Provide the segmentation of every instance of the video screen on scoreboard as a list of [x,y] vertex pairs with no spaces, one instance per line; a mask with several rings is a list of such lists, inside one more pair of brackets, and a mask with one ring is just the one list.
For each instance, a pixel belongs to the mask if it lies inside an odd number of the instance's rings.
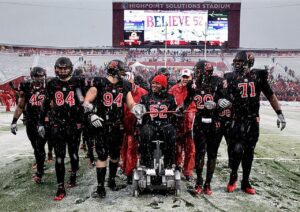
[[219,12],[203,10],[199,11],[174,11],[130,10],[124,10],[124,41],[129,41],[128,36],[129,33],[135,33],[139,36],[139,40],[143,43],[156,42],[162,42],[167,41],[173,44],[202,42],[205,41],[205,34],[207,41],[214,41],[222,43],[228,40],[228,14],[225,12]]
[[207,40],[210,41],[218,41],[224,43],[222,42],[228,41],[228,12],[212,11],[210,11],[208,15],[207,34]]

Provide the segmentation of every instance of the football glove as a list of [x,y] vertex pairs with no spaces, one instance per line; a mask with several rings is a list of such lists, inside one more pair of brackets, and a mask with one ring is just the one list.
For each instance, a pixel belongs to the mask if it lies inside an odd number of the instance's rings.
[[42,139],[43,138],[45,137],[45,127],[41,125],[41,126],[38,127],[38,133]]
[[218,100],[218,105],[222,108],[224,109],[230,107],[231,106],[231,102],[228,100],[224,98],[222,98]]
[[212,110],[216,108],[216,103],[213,101],[207,101],[204,103],[204,107],[209,110]]
[[95,114],[90,114],[89,117],[90,122],[94,127],[99,128],[97,127],[102,127],[102,123],[104,120],[102,118]]
[[15,135],[18,134],[16,133],[18,129],[17,128],[17,124],[16,123],[12,123],[11,126],[11,133]]
[[[282,131],[286,126],[286,122],[284,117],[282,113],[280,114],[278,114],[277,124],[278,128],[280,128]],[[281,129],[280,127],[281,125]]]
[[146,113],[146,109],[145,105],[141,104],[135,104],[131,110],[132,114],[133,113],[137,119],[141,119],[144,114]]
[[179,105],[176,109],[176,111],[175,115],[179,117],[183,116],[184,112],[184,104]]

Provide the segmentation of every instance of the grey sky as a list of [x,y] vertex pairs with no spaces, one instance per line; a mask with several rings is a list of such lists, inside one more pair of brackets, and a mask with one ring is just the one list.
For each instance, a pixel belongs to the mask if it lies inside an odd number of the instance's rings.
[[[28,45],[75,47],[112,46],[112,0],[0,0],[0,43]],[[241,12],[241,23],[240,46],[248,48],[278,48],[282,49],[295,48],[300,49],[300,44],[299,40],[300,32],[300,26],[298,23],[300,20],[300,0],[241,0],[242,5]],[[188,2],[195,2],[195,0],[189,0]],[[222,2],[220,1],[211,1],[214,2]]]

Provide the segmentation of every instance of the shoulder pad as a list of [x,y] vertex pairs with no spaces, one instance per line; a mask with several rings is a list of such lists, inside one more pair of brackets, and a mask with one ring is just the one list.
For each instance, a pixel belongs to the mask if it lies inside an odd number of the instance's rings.
[[224,74],[224,78],[228,80],[229,79],[235,78],[234,77],[234,72],[229,72]]
[[268,79],[268,69],[252,69],[251,71],[256,74],[259,78],[264,79]]

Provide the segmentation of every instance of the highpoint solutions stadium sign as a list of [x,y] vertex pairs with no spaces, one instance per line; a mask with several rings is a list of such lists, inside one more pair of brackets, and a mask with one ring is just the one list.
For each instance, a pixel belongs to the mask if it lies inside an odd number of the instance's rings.
[[233,4],[227,3],[124,3],[123,5],[123,9],[158,9],[165,10],[174,9],[187,10],[194,9],[203,10],[222,9],[230,10],[232,5]]

